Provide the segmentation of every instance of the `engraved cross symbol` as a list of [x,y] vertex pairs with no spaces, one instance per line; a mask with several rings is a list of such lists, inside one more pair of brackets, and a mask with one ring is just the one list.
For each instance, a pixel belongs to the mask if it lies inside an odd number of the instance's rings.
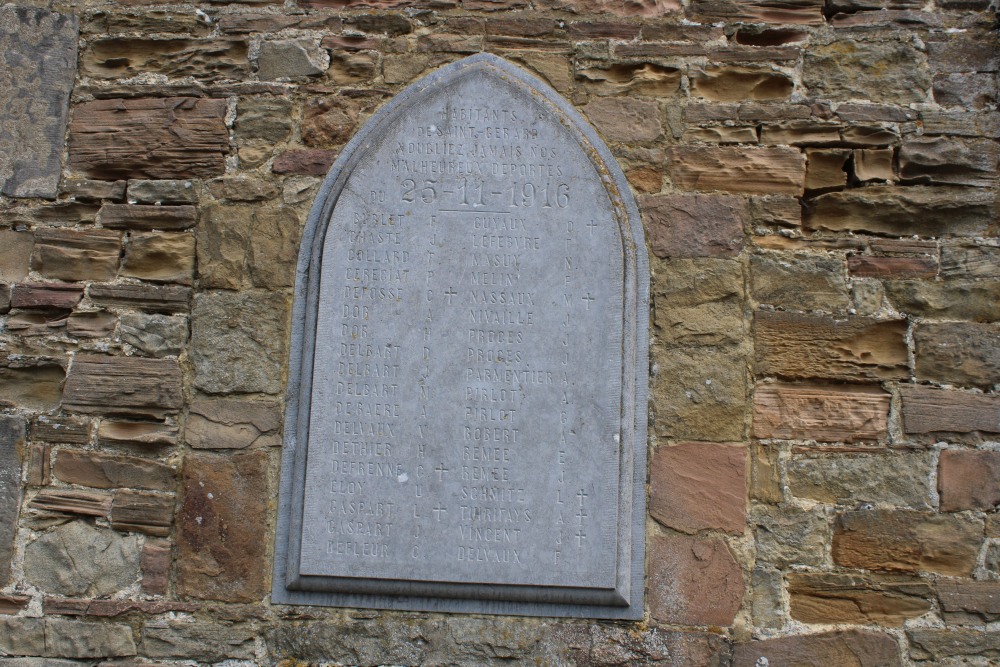
[[592,220],[586,224],[589,229],[592,236],[595,229],[598,225],[595,220]]
[[442,462],[435,470],[438,474],[439,481],[441,481],[444,473],[448,472],[450,470],[446,468],[445,468]]
[[581,489],[576,495],[578,497],[581,508],[583,505],[584,499],[589,496],[588,495],[585,491]]
[[592,302],[596,300],[589,292],[586,296],[580,298],[586,302],[586,305],[588,312]]
[[582,540],[583,542],[586,538],[586,534],[583,530],[578,530],[575,536],[577,538],[578,542],[578,546],[582,546]]
[[451,302],[452,297],[459,293],[452,288],[454,287],[450,287],[445,291],[448,301],[448,305],[451,305],[452,301]]
[[441,516],[440,516],[442,512],[446,513],[447,509],[439,503],[431,510],[434,512],[436,520],[439,522],[441,521]]
[[582,526],[583,520],[583,519],[588,517],[589,516],[585,511],[585,510],[581,508],[575,515],[578,519],[579,522]]

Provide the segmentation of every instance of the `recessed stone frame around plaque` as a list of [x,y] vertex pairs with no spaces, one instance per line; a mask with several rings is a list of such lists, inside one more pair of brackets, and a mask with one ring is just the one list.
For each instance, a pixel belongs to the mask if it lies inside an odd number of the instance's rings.
[[372,117],[346,147],[321,186],[304,231],[296,278],[272,597],[274,603],[405,610],[641,620],[643,616],[648,338],[648,265],[639,213],[621,169],[591,126],[549,86],[495,55],[479,54],[442,68],[408,87]]

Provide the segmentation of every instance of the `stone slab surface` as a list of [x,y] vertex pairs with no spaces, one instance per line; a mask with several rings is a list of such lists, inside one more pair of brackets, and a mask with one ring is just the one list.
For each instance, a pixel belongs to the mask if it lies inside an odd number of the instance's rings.
[[10,574],[10,568],[17,526],[18,513],[21,497],[21,468],[19,450],[23,445],[26,433],[24,419],[18,415],[0,416],[0,585],[6,584]]
[[530,614],[641,617],[644,468],[646,291],[641,225],[622,175],[589,126],[541,84],[493,56],[477,56],[445,68],[405,91],[361,131],[332,170],[309,223],[326,231],[307,231],[300,260],[310,282],[298,285],[294,318],[299,386],[292,385],[287,434],[274,601]]
[[69,96],[75,79],[78,31],[78,19],[73,15],[65,15],[38,8],[3,5],[0,9],[0,133],[0,193],[16,197],[39,197],[52,199],[56,197],[61,167],[62,146],[65,132]]

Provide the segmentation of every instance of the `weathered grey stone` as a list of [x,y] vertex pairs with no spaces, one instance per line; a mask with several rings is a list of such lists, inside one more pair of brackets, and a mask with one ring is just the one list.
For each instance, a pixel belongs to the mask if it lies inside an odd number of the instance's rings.
[[931,491],[930,479],[933,467],[930,452],[886,455],[852,455],[838,454],[797,457],[788,462],[788,486],[794,496],[832,504],[853,505],[863,502],[915,508],[929,508]]
[[194,449],[241,449],[252,446],[266,447],[280,445],[280,427],[283,419],[278,403],[267,401],[248,401],[236,399],[198,400],[192,403],[185,425],[185,440]]
[[253,392],[276,394],[282,391],[281,368],[284,353],[288,300],[283,294],[260,291],[234,293],[208,292],[196,295],[192,319],[191,349],[195,372],[194,382],[196,387],[208,393]]
[[45,620],[45,655],[53,657],[78,658],[108,658],[132,656],[136,655],[136,648],[130,626],[122,624],[101,624],[49,618]]
[[120,332],[123,341],[137,348],[148,356],[159,357],[170,355],[178,355],[184,349],[188,333],[188,318],[184,315],[166,315],[128,312],[121,315]]
[[101,596],[113,594],[138,581],[140,556],[138,540],[135,536],[126,536],[110,530],[97,528],[82,520],[77,520],[52,529],[25,547],[25,578],[43,591],[71,596]]
[[[931,628],[914,628],[907,631],[907,637],[910,643],[910,658],[919,661],[930,661],[935,665],[953,665],[980,664],[989,665],[991,660],[1000,658],[1000,631],[975,628]],[[981,657],[983,662],[971,662],[977,657]],[[959,660],[945,662],[950,658]]]
[[996,170],[998,151],[996,142],[988,139],[964,140],[947,137],[914,138],[904,143],[899,152],[899,175],[903,181],[919,183],[960,185],[988,187],[996,182]]
[[840,256],[808,253],[784,254],[766,253],[756,253],[751,256],[750,272],[751,282],[750,293],[755,302],[789,310],[817,311],[844,313],[850,304],[845,262]]
[[782,569],[795,565],[821,566],[824,562],[830,531],[827,520],[822,510],[804,511],[784,506],[780,511],[770,510],[758,512],[751,520],[755,524],[756,546],[756,560],[759,566],[765,565]]
[[129,203],[134,204],[193,204],[198,202],[198,196],[192,181],[188,180],[129,180],[127,188],[127,198]]
[[143,627],[140,648],[143,655],[153,658],[191,658],[206,662],[218,662],[231,659],[244,660],[255,658],[254,639],[257,633],[251,628],[198,622],[174,623],[150,622]]
[[754,627],[772,629],[780,629],[784,624],[785,620],[784,605],[782,591],[783,586],[781,572],[776,568],[765,566],[758,566],[753,569],[751,585],[753,593],[751,604],[751,611]]
[[39,8],[5,5],[0,8],[0,122],[4,129],[0,136],[0,192],[6,196],[55,198],[60,175],[69,96],[74,84],[77,57],[78,21],[74,14],[65,15]]
[[[924,65],[925,57],[917,48],[901,41],[864,42],[860,41],[841,40],[828,44],[815,46],[805,53],[803,71],[803,82],[812,96],[845,101],[859,99],[901,104],[925,101],[931,82]],[[870,75],[877,70],[878,76]]]
[[30,260],[32,254],[34,238],[32,233],[4,229],[0,229],[0,282],[14,283],[24,280],[28,273]]
[[18,512],[20,504],[21,480],[21,459],[26,433],[25,419],[18,415],[0,415],[0,586],[6,585],[10,574],[10,568],[18,522]]
[[257,72],[261,80],[299,80],[324,73],[329,63],[329,58],[314,41],[305,39],[296,40],[278,40],[262,42],[257,60]]
[[242,99],[238,102],[235,126],[236,137],[239,142],[255,139],[262,140],[272,143],[279,143],[289,135],[293,127],[292,108],[292,103],[290,99],[283,97],[269,97]]

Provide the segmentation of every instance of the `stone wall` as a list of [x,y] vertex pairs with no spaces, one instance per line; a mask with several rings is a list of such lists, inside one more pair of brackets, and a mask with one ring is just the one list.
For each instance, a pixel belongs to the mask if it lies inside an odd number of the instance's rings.
[[[0,7],[0,657],[0,666],[209,663],[240,664],[553,665],[985,665],[1000,658],[1000,302],[1000,236],[996,200],[998,63],[994,8],[985,0],[349,0],[212,2],[199,5],[54,0],[42,8]],[[394,93],[433,68],[482,50],[496,53],[541,76],[591,120],[620,161],[640,201],[652,265],[651,425],[646,620],[640,624],[273,606],[268,602],[293,274],[300,230],[322,176],[355,130]]]

